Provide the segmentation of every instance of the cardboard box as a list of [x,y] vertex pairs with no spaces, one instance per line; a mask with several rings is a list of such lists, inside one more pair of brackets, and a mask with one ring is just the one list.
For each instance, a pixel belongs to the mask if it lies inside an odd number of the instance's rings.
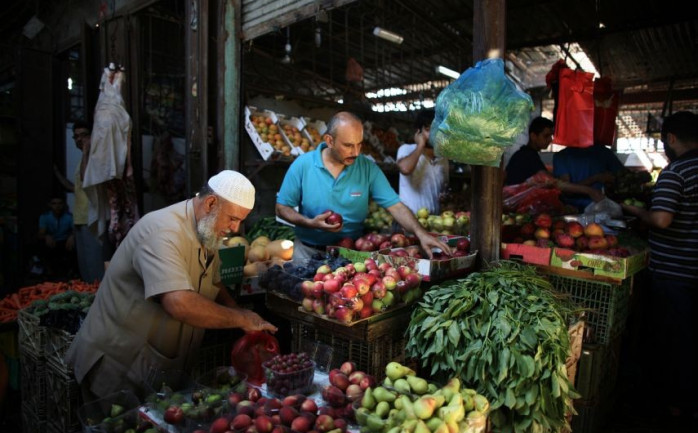
[[427,258],[419,258],[390,255],[390,253],[404,248],[395,248],[388,250],[382,250],[379,259],[391,264],[394,268],[401,265],[408,265],[415,269],[422,277],[423,281],[437,282],[450,278],[461,276],[466,274],[474,267],[477,251],[465,256],[454,257],[446,260],[431,260]]
[[619,257],[599,254],[583,253],[568,249],[560,248],[555,247],[553,251],[550,262],[550,266],[574,270],[590,272],[593,276],[603,276],[618,279],[625,279],[641,270],[647,266],[649,258],[649,249],[633,251],[631,255],[627,257]]
[[520,243],[502,243],[500,252],[502,259],[513,260],[517,260],[526,263],[540,265],[549,265],[551,260],[552,248],[546,248],[522,244]]
[[221,261],[220,269],[221,281],[224,285],[228,285],[237,284],[242,282],[243,270],[245,258],[245,246],[236,246],[234,247],[221,247],[219,250],[219,254]]
[[259,115],[266,117],[270,117],[274,123],[279,122],[274,112],[266,110],[263,112],[257,112],[255,107],[248,107],[246,106],[244,110],[245,116],[244,126],[257,150],[265,161],[269,159],[276,151],[271,144],[262,140],[251,119],[252,114]]
[[305,122],[302,118],[292,117],[289,119],[280,116],[279,120],[280,132],[285,142],[292,148],[291,153],[292,155],[296,156],[306,153],[299,146],[295,146],[284,130],[284,125],[290,125],[293,127],[297,128],[302,137],[307,139],[309,144],[312,144],[312,139],[307,131],[305,131]]

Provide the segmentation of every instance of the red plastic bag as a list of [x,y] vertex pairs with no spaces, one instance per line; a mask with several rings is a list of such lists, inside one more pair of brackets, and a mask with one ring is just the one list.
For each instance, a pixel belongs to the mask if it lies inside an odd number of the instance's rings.
[[578,70],[563,68],[559,74],[559,105],[557,109],[557,116],[555,120],[554,143],[571,147],[589,147],[593,145],[594,133],[594,119],[593,74]]
[[594,82],[594,143],[610,146],[614,143],[616,130],[616,126],[615,121],[618,113],[620,93],[619,91],[614,91],[611,84],[611,79],[607,77],[601,77]]
[[239,372],[247,375],[247,380],[250,384],[258,386],[265,382],[265,373],[262,364],[265,361],[279,354],[279,344],[277,339],[272,335],[262,331],[248,332],[234,343],[231,353],[231,365]]

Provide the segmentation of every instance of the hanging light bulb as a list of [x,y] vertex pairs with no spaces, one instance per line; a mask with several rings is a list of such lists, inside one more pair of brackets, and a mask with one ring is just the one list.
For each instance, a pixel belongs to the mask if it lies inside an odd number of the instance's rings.
[[315,46],[318,48],[321,46],[322,42],[322,31],[320,26],[318,25],[315,30],[315,34],[314,38],[315,42]]
[[286,64],[290,64],[292,61],[291,57],[292,47],[290,41],[290,29],[288,26],[286,29],[287,37],[285,47],[284,45],[285,56],[282,58],[281,63]]

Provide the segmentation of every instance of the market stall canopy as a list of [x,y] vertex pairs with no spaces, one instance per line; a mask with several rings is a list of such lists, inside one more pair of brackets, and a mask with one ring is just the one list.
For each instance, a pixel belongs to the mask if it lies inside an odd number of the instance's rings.
[[[473,2],[452,0],[425,2],[411,0],[345,1],[310,2],[315,8],[278,9],[278,16],[270,17],[263,28],[262,21],[246,21],[260,4],[273,2],[243,1],[243,28],[245,43],[245,86],[253,92],[347,102],[358,87],[346,79],[347,59],[355,58],[363,69],[362,92],[375,92],[375,97],[360,102],[375,106],[403,105],[408,107],[435,96],[452,79],[437,72],[438,65],[461,73],[475,63],[472,57]],[[507,71],[522,87],[531,91],[545,91],[545,75],[556,60],[567,57],[571,66],[589,70],[577,52],[584,52],[600,75],[611,77],[614,87],[624,92],[619,120],[621,135],[645,132],[648,112],[660,117],[664,102],[673,101],[673,109],[698,109],[698,12],[685,8],[685,3],[677,0],[600,1],[574,0],[562,2],[519,0],[508,0],[507,4]],[[290,61],[282,62],[290,45]],[[386,31],[393,35],[387,38],[376,36]]]

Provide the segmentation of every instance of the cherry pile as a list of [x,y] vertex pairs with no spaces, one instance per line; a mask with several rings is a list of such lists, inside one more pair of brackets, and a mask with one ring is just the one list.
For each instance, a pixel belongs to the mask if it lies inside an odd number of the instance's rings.
[[292,394],[304,392],[311,387],[314,374],[314,363],[305,351],[298,353],[294,353],[279,355],[266,361],[262,364],[265,369],[267,387],[268,391],[273,394],[286,396]]

